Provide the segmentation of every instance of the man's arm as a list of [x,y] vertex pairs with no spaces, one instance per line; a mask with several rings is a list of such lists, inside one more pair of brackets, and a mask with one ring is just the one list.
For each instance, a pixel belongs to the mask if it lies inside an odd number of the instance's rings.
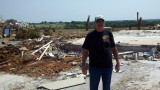
[[116,72],[119,72],[120,68],[120,64],[119,60],[117,47],[113,47],[112,50],[112,52],[116,60],[116,64],[115,68]]
[[88,50],[87,49],[83,49],[82,58],[82,72],[85,76],[87,74],[86,65],[85,67],[86,60],[88,56]]

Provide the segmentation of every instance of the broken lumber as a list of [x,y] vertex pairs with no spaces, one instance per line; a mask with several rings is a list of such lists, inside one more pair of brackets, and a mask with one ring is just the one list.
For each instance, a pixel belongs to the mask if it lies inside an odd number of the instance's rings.
[[43,56],[44,54],[50,46],[50,44],[48,44],[48,45],[44,51],[38,59],[39,61]]
[[32,51],[32,55],[33,55],[40,50],[44,48],[48,45],[53,42],[52,39],[51,41],[44,45],[40,48],[36,50],[33,52]]

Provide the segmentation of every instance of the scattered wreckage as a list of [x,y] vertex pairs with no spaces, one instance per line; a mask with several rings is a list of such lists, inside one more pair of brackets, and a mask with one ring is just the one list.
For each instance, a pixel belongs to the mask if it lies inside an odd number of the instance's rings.
[[[43,36],[42,37],[42,38],[34,40],[35,39],[24,40],[18,43],[7,43],[5,42],[1,43],[6,45],[6,46],[2,48],[0,48],[0,71],[2,71],[17,74],[26,74],[29,76],[34,77],[38,77],[43,76],[46,78],[52,78],[52,76],[57,76],[57,78],[60,74],[60,72],[64,72],[73,68],[77,66],[79,67],[81,62],[81,46],[79,45],[74,45],[70,43],[60,42],[59,42],[55,40],[50,37],[48,39],[44,39],[47,37]],[[160,58],[160,45],[158,44],[157,43],[157,47],[151,49],[151,52],[137,52],[133,51],[119,52],[119,56],[125,60],[142,60],[142,59],[154,61]],[[56,80],[60,80],[55,82],[53,83],[56,85],[58,85],[63,79],[63,82],[68,82],[68,80],[75,80],[80,79],[81,82],[73,83],[63,86],[64,87],[66,87],[79,84],[84,84],[85,82],[82,78],[86,77],[79,73],[68,73],[64,75],[62,76],[64,77],[60,77]],[[50,86],[46,86],[47,84],[43,84],[38,87],[38,88],[47,87],[49,88]],[[62,88],[62,87],[50,87],[52,88]],[[124,72],[123,70],[119,72]],[[71,79],[67,78],[70,77]],[[54,84],[52,83],[51,83],[48,84]]]
[[[148,47],[150,46],[147,47],[148,50],[147,50],[148,52],[145,51],[146,49],[144,49],[143,51],[145,52],[142,52],[142,50],[140,52],[139,48],[138,50],[139,46],[137,46],[138,47],[137,50],[133,51],[119,52],[119,58],[121,58],[125,60],[144,60],[155,61],[159,60],[160,56],[160,43],[157,43],[157,46]],[[132,48],[136,49],[136,47],[136,46],[130,46],[131,49],[134,49]],[[122,48],[125,48],[123,45]]]
[[[51,78],[54,74],[56,76],[61,71],[65,71],[77,66],[79,66],[81,61],[80,53],[76,53],[69,51],[62,50],[60,47],[64,45],[64,42],[63,45],[58,42],[51,40],[42,40],[44,39],[38,40],[34,40],[29,39],[31,40],[25,40],[21,41],[18,43],[7,43],[5,42],[1,43],[6,45],[2,48],[0,48],[0,71],[8,72],[16,74],[26,74],[29,76],[34,77],[38,77],[43,75],[47,78]],[[74,45],[73,45],[69,47],[74,47]],[[69,43],[68,45],[70,45]]]

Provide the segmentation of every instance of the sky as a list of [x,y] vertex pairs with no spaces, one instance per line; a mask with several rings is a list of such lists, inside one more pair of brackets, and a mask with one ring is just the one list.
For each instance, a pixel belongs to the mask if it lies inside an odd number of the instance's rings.
[[160,19],[160,0],[0,0],[0,17],[1,15],[4,20],[10,19],[14,19],[18,21],[37,23],[44,21],[51,22],[49,21],[55,22],[64,21],[62,22],[79,21],[86,21],[88,17],[89,14],[90,16],[90,21],[94,21],[95,16],[99,15],[103,15],[106,21],[119,20],[136,20],[137,18],[137,12],[139,12],[139,17],[142,17],[142,19]]

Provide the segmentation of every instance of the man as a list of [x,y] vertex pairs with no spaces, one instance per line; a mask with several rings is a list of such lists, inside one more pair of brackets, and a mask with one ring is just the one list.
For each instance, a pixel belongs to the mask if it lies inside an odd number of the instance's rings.
[[105,23],[104,17],[100,15],[96,17],[95,18],[95,22],[94,22],[96,30],[89,32],[87,36],[82,47],[83,48],[82,63],[82,72],[85,76],[87,73],[87,72],[85,64],[88,54],[89,54],[89,64],[90,82],[90,90],[98,90],[99,83],[101,76],[102,78],[103,86],[103,90],[110,90],[111,77],[113,68],[112,57],[112,52],[116,60],[116,63],[115,68],[116,72],[119,72],[120,68],[120,64],[118,56],[118,51],[115,45],[114,39],[112,34],[113,33],[108,30],[104,29]]

